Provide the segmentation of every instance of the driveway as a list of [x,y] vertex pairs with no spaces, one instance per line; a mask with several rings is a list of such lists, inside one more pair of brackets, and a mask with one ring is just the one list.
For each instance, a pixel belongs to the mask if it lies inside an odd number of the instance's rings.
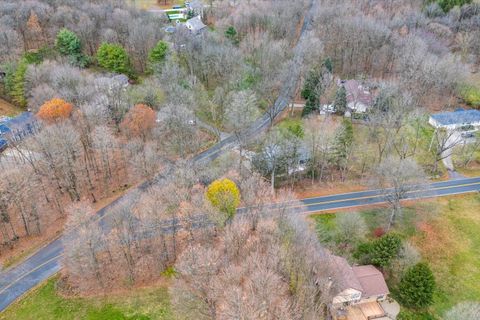
[[442,153],[443,163],[446,168],[449,172],[451,178],[455,178],[455,172],[452,155],[454,150],[454,146],[459,146],[463,144],[466,144],[475,142],[475,137],[471,138],[466,138],[462,137],[462,132],[454,131],[446,143],[445,148],[446,150]]

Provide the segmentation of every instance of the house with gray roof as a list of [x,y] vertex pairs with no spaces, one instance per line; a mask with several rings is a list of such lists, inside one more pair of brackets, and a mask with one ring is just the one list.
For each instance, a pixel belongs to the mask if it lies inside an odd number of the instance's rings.
[[206,26],[202,21],[200,16],[198,15],[186,21],[185,24],[186,27],[191,33],[196,34],[200,33],[202,30],[206,28]]
[[452,112],[446,112],[434,114],[430,116],[429,121],[430,124],[437,129],[441,128],[449,130],[462,130],[466,131],[471,130],[478,130],[480,127],[480,110],[467,110],[459,109]]

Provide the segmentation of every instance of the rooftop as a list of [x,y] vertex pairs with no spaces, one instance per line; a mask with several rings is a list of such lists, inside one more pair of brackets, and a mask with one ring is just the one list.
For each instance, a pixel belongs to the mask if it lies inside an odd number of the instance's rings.
[[368,106],[372,105],[374,101],[373,96],[369,88],[363,85],[360,81],[354,80],[339,80],[337,84],[340,86],[344,86],[346,90],[347,96],[347,103],[361,103]]
[[453,112],[447,112],[439,113],[431,115],[431,118],[435,120],[438,123],[442,125],[448,125],[480,123],[480,110],[466,110],[460,109]]
[[353,272],[360,283],[363,289],[362,291],[365,296],[373,296],[386,294],[390,293],[382,273],[378,269],[371,265],[366,265],[364,266],[353,266]]
[[371,265],[359,266],[351,267],[346,259],[337,256],[333,256],[333,262],[338,274],[336,278],[340,279],[339,288],[340,291],[351,289],[357,290],[361,292],[363,297],[367,297],[379,295],[385,295],[389,293],[389,290],[382,273],[378,269]]
[[196,16],[192,18],[188,20],[187,20],[186,24],[187,28],[193,32],[194,33],[196,33],[200,31],[206,27],[206,26],[202,21],[200,17],[201,16]]

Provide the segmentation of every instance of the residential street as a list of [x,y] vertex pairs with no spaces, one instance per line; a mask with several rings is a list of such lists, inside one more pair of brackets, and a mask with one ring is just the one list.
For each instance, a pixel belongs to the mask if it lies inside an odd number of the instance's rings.
[[[5,309],[12,302],[32,288],[59,271],[61,267],[60,262],[63,250],[61,239],[58,239],[41,249],[35,254],[19,265],[0,274],[0,311]],[[297,201],[294,205],[302,212],[307,214],[316,212],[343,209],[384,203],[385,199],[381,190],[371,190],[365,191],[310,198],[300,200],[301,204],[300,207]],[[427,188],[417,191],[410,192],[407,199],[413,199],[428,198],[476,192],[480,192],[480,177],[463,179],[440,182],[430,184]]]

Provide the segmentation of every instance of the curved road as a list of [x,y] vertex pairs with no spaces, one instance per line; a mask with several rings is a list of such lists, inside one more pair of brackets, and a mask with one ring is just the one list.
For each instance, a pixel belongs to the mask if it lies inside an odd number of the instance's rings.
[[[39,250],[19,265],[5,271],[0,272],[0,311],[2,311],[9,305],[32,288],[57,272],[61,269],[60,261],[62,256],[63,249],[61,237],[59,238]],[[297,83],[300,76],[301,64],[303,58],[302,41],[309,26],[313,18],[314,6],[318,5],[318,1],[312,0],[304,19],[300,34],[299,40],[293,51],[294,55],[291,61],[289,77],[280,90],[279,97],[271,108],[269,113],[265,114],[254,123],[245,133],[248,138],[256,135],[269,127],[272,119],[286,108],[293,94]],[[233,136],[229,136],[219,142],[207,150],[194,157],[191,161],[195,163],[206,163],[215,159],[224,152],[233,149],[237,144],[236,140]],[[154,178],[152,182],[144,183],[137,188],[133,189],[126,194],[98,212],[100,218],[103,223],[103,218],[108,210],[122,201],[128,201],[137,198],[138,192],[145,189],[150,185],[162,179],[162,174]]]
[[[60,270],[61,266],[60,262],[63,250],[61,239],[56,240],[40,250],[20,265],[14,268],[1,273],[0,276],[0,310],[4,310],[7,306],[30,289]],[[303,199],[298,202],[292,202],[292,208],[298,207],[303,212],[310,213],[357,207],[371,205],[386,203],[383,191],[379,190],[364,191]],[[433,183],[424,188],[407,193],[405,200],[436,197],[476,192],[480,192],[480,177]],[[102,209],[101,214],[105,212]]]
[[[59,238],[39,250],[19,265],[0,273],[0,312],[29,290],[57,272],[61,269],[61,260],[63,249],[61,238]],[[291,205],[304,207],[306,212],[314,212],[337,209],[384,203],[385,199],[381,191],[377,190],[366,191],[305,199]],[[303,55],[301,44],[296,46],[292,61],[290,77],[281,89],[280,94],[272,108],[270,114],[265,114],[252,125],[246,132],[246,136],[254,136],[269,127],[271,122],[271,115],[277,115],[286,108],[296,86],[300,73],[300,68]],[[428,188],[411,192],[407,195],[409,199],[431,197],[480,191],[480,178],[454,180],[431,184]],[[237,145],[234,136],[229,136],[212,147],[193,158],[191,162],[198,163],[212,161],[224,152],[230,150]],[[145,190],[150,184],[162,179],[162,175],[158,175],[152,183],[145,183],[130,191],[126,194],[98,212],[99,217],[102,221],[109,209],[122,202],[136,199],[140,191]],[[304,39],[304,35],[312,19],[313,8],[319,1],[312,1],[302,27],[299,43]],[[176,224],[171,222],[170,227],[165,227],[167,231]]]

